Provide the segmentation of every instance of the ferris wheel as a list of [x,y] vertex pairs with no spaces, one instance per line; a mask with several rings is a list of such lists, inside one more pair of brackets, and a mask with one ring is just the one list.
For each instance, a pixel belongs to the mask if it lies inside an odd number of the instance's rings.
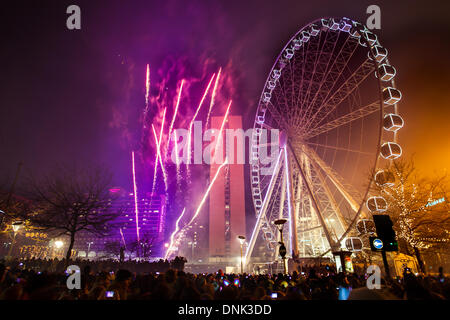
[[[370,214],[387,211],[387,202],[381,197],[370,197],[369,192],[373,180],[380,184],[392,183],[392,178],[378,168],[401,156],[402,150],[397,141],[397,133],[404,123],[398,112],[397,104],[401,99],[401,92],[395,87],[394,78],[397,70],[389,63],[387,49],[381,45],[376,35],[362,24],[347,18],[323,18],[312,22],[300,30],[290,39],[277,58],[267,78],[256,113],[252,138],[252,156],[250,168],[251,190],[256,216],[256,222],[245,255],[246,265],[252,261],[275,261],[280,233],[273,221],[280,219],[287,219],[282,229],[289,257],[320,257],[342,248],[353,251],[361,250],[364,245],[360,236],[371,232]],[[269,161],[261,156],[263,148],[275,155]],[[375,173],[374,179],[368,178]]]

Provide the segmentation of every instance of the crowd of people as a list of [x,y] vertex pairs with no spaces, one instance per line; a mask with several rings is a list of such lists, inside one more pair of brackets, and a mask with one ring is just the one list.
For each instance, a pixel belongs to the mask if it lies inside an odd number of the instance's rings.
[[[366,287],[366,275],[355,273],[349,274],[337,273],[333,266],[308,266],[288,274],[224,274],[221,270],[210,274],[200,273],[196,274],[184,272],[183,268],[185,260],[177,257],[177,262],[171,261],[144,262],[128,261],[120,263],[115,261],[94,261],[17,260],[0,263],[0,299],[5,300],[164,300],[335,300],[348,298],[349,290]],[[404,277],[387,282],[381,281],[397,299],[450,299],[449,279],[442,276],[418,276],[405,272]],[[80,266],[81,280],[80,289],[69,290],[66,283],[68,276],[65,267],[71,264]]]

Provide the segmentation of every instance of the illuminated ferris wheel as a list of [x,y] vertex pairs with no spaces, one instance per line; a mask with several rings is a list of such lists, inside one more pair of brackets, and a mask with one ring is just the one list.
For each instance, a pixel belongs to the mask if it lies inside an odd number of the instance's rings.
[[[387,49],[380,44],[376,35],[362,24],[347,18],[322,18],[309,24],[300,30],[290,39],[277,58],[268,76],[257,108],[252,139],[252,161],[250,170],[251,188],[256,217],[256,222],[245,255],[246,264],[252,261],[275,261],[280,236],[277,227],[273,222],[278,219],[287,219],[282,230],[289,257],[321,257],[341,248],[352,251],[362,250],[363,245],[360,236],[371,232],[369,214],[386,211],[388,205],[383,198],[369,195],[372,180],[380,184],[391,183],[391,177],[376,169],[401,156],[402,151],[397,142],[397,132],[404,124],[403,119],[398,115],[397,104],[401,99],[401,92],[396,89],[394,81],[396,70],[389,62]],[[271,162],[261,157],[262,147],[270,147],[276,155]],[[277,129],[280,134],[274,138],[265,129]],[[372,172],[376,173],[374,179],[368,179]]]

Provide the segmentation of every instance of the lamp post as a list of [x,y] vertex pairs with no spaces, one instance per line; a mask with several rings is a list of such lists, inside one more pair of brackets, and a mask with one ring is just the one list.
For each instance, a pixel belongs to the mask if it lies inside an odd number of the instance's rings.
[[283,237],[283,228],[284,224],[288,221],[285,219],[278,219],[273,222],[277,227],[280,232],[280,243],[279,241],[280,246],[279,253],[283,260],[284,272],[286,274],[287,274],[286,257],[285,258],[286,252],[286,248],[284,244]]
[[246,237],[241,235],[237,237],[239,238],[238,239],[240,243],[240,251],[241,257],[240,262],[241,270],[241,274],[243,274],[243,245],[246,238],[244,238]]
[[12,243],[11,243],[8,255],[8,257],[12,258],[11,256],[13,247],[15,243],[15,241],[16,235],[20,228],[22,224],[22,222],[20,221],[12,223],[13,235]]
[[86,256],[88,260],[89,258],[90,246],[94,243],[92,242],[87,242],[88,246],[87,252]]
[[55,246],[58,250],[59,249],[64,245],[63,241],[58,240],[54,242],[54,248]]

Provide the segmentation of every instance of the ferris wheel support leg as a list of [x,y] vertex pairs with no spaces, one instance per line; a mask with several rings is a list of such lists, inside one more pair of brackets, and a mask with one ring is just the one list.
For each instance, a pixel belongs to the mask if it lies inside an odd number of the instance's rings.
[[336,244],[331,235],[326,225],[320,210],[318,206],[317,201],[314,196],[311,189],[310,184],[307,180],[299,161],[293,149],[289,138],[287,142],[292,155],[296,163],[307,190],[312,201],[315,210],[319,219],[320,223],[322,226],[326,237],[332,250],[340,245]]
[[255,243],[260,231],[262,223],[266,218],[266,213],[269,201],[272,195],[276,179],[275,179],[279,172],[281,165],[280,159],[283,153],[282,150],[279,154],[275,168],[272,176],[269,185],[263,204],[260,211],[248,246],[245,254],[244,261],[244,269],[246,269],[250,259]]
[[310,148],[305,147],[308,156],[311,160],[319,165],[322,170],[326,173],[328,178],[332,181],[335,186],[356,213],[359,209],[359,205],[345,188],[336,176],[335,172],[332,172],[330,169],[316,153]]
[[289,160],[291,157],[288,151],[285,149],[286,184],[287,184],[286,188],[288,193],[289,218],[290,228],[289,228],[292,256],[295,260],[299,255],[298,242],[298,235],[297,230],[298,228],[297,217],[294,188],[293,185],[294,181],[293,168],[292,164]]
[[[317,173],[317,176],[321,182],[324,188],[325,193],[329,199],[332,206],[333,210],[336,214],[339,223],[343,231],[344,232],[347,227],[345,220],[339,207],[335,199],[332,194],[330,189],[326,183],[325,179],[322,174],[317,167],[317,164],[314,163],[314,161],[310,162],[312,166]],[[339,239],[339,237],[336,238]]]

